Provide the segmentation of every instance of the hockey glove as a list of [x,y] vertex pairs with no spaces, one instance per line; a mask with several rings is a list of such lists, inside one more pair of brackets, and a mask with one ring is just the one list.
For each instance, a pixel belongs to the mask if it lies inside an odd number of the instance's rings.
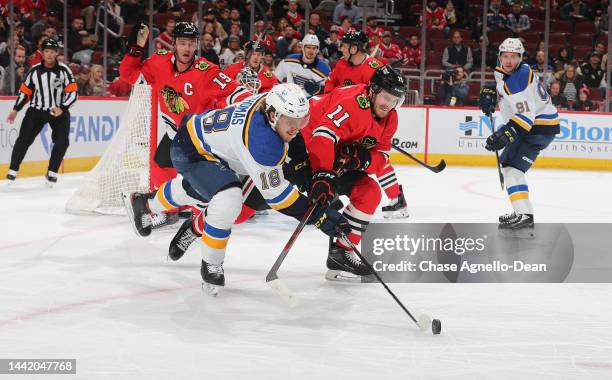
[[320,207],[313,212],[308,224],[312,224],[328,236],[337,237],[348,234],[351,230],[351,228],[345,217],[332,207],[328,206],[329,207]]
[[371,162],[371,154],[369,150],[359,145],[356,144],[344,145],[340,150],[339,155],[337,160],[336,165],[346,171],[357,170],[366,170],[370,166]]
[[310,188],[312,177],[312,173],[308,159],[304,160],[292,160],[291,162],[283,164],[283,171],[284,177],[292,183],[297,186],[299,191],[304,193],[307,192]]
[[306,80],[303,86],[305,91],[311,96],[317,95],[321,93],[322,87],[321,89],[321,84],[313,80]]
[[513,125],[507,124],[500,128],[487,138],[486,143],[485,149],[492,151],[497,151],[502,149],[508,145],[514,142],[518,138],[519,134]]
[[336,190],[335,181],[337,177],[336,173],[331,171],[321,170],[314,174],[312,178],[312,185],[308,197],[310,202],[317,204],[322,208],[332,202],[334,198]]
[[480,91],[480,97],[479,102],[480,108],[485,115],[490,116],[494,113],[497,103],[497,93],[495,87],[491,87],[487,86],[488,87],[483,87]]

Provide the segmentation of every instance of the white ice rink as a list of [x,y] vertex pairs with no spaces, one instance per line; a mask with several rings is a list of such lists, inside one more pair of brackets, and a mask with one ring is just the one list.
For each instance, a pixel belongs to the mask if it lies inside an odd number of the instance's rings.
[[[68,215],[63,206],[82,178],[82,174],[62,175],[55,189],[46,189],[41,178],[23,178],[10,187],[0,180],[0,358],[77,358],[77,378],[206,379],[453,379],[612,379],[612,284],[390,284],[411,311],[422,311],[442,320],[442,334],[420,333],[379,284],[339,284],[324,280],[327,239],[310,226],[300,238],[279,273],[301,302],[297,308],[288,308],[264,283],[265,276],[297,223],[277,213],[234,227],[225,264],[227,285],[215,300],[200,290],[199,251],[190,250],[180,262],[166,262],[167,246],[173,232],[161,232],[147,239],[136,237],[125,217]],[[415,166],[397,169],[408,199],[412,222],[492,222],[509,208],[506,196],[500,190],[495,168],[449,168],[437,175]],[[533,170],[528,176],[537,222],[612,222],[612,173]]]

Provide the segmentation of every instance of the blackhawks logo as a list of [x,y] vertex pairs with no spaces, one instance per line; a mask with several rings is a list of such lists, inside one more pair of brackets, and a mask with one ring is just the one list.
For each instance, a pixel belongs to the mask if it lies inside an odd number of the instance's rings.
[[364,94],[359,94],[356,98],[356,100],[358,104],[361,109],[366,109],[370,108],[370,103],[369,101]]
[[268,78],[272,78],[272,74],[271,72],[266,70],[266,71],[263,72],[263,75]]
[[368,63],[368,64],[371,68],[376,69],[378,69],[380,67],[380,63],[377,61],[373,60]]
[[156,54],[159,55],[165,55],[169,53],[167,50],[163,49],[157,49]]
[[351,86],[356,84],[351,80],[349,79],[345,79],[343,82],[343,86]]
[[210,66],[211,65],[203,61],[199,61],[195,66],[196,69],[203,71],[207,70]]
[[161,90],[161,94],[164,100],[165,105],[170,111],[174,113],[179,114],[190,108],[186,100],[182,98],[182,95],[169,86],[166,86]]
[[374,137],[370,136],[366,136],[359,140],[359,145],[367,149],[370,149],[376,146],[377,142],[377,139]]

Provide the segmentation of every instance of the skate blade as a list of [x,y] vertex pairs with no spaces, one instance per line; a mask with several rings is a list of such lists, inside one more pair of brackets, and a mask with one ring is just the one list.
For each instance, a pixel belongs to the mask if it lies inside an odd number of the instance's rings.
[[134,220],[134,215],[131,203],[130,195],[129,193],[121,192],[121,198],[123,202],[125,210],[126,210],[126,214],[133,229],[133,230],[137,236],[142,237],[142,235],[141,235],[136,227]]
[[325,276],[326,280],[338,282],[357,283],[361,283],[361,277],[345,271],[332,270],[328,270]]
[[383,217],[386,219],[398,219],[409,218],[409,214],[407,210],[403,209],[404,210],[391,211],[383,212]]
[[218,295],[219,287],[216,285],[211,284],[204,282],[202,284],[202,288],[203,292],[212,297],[217,297]]
[[508,229],[499,229],[498,232],[500,236],[506,238],[529,239],[535,239],[535,228],[524,228],[516,230]]

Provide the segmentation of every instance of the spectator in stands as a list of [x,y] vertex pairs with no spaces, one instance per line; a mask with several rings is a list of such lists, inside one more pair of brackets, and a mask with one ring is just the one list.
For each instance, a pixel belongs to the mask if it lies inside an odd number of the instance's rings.
[[27,61],[28,66],[31,67],[41,62],[42,60],[42,55],[41,46],[43,41],[47,39],[46,35],[41,35],[38,40],[37,43],[37,48],[30,56]]
[[350,18],[344,15],[341,19],[339,33],[339,38],[342,39],[343,35],[351,31],[355,31],[355,28],[352,26]]
[[569,50],[565,47],[560,47],[555,60],[560,62],[563,66],[564,69],[566,65],[570,64],[572,59],[570,55]]
[[290,25],[286,26],[286,27],[282,38],[279,38],[276,44],[277,46],[276,58],[281,60],[285,58],[291,51],[295,50],[295,46],[297,45],[299,41],[296,37],[295,29]]
[[588,19],[590,15],[588,7],[585,3],[580,0],[572,0],[565,4],[561,9],[560,16],[562,20],[578,21],[581,20]]
[[560,110],[569,110],[569,104],[566,97],[561,92],[561,84],[557,81],[555,81],[550,84],[550,97],[552,104]]
[[446,22],[445,33],[448,36],[451,30],[461,28],[464,26],[464,16],[460,11],[456,9],[453,0],[448,0],[444,9],[444,17]]
[[337,5],[337,1],[335,0],[321,0],[319,4],[315,7],[314,12],[317,12],[327,16],[332,16],[333,12],[334,12]]
[[329,34],[327,30],[322,26],[321,21],[320,15],[317,13],[311,13],[309,17],[309,31],[302,29],[302,35],[311,34],[315,34],[318,38],[322,45],[323,45],[328,38],[329,38]]
[[325,41],[325,43],[321,49],[321,53],[329,62],[330,66],[333,66],[337,60],[341,58],[342,54],[340,50],[341,41],[339,38],[339,27],[336,25],[332,25],[330,29],[329,39]]
[[285,28],[289,25],[290,25],[288,21],[285,17],[281,17],[277,22],[274,38],[277,39],[283,37],[284,35]]
[[530,21],[528,15],[522,13],[523,9],[521,3],[515,2],[512,6],[512,12],[507,15],[507,26],[511,31],[517,35],[525,31],[530,30],[531,26]]
[[[230,12],[229,8],[226,8],[219,10],[219,20],[218,18],[219,23],[223,26],[224,30],[229,34],[229,32],[230,26],[232,22],[230,19]],[[221,5],[221,2],[216,3]]]
[[166,21],[165,30],[154,40],[155,44],[155,49],[163,49],[169,51],[174,51],[174,44],[172,34],[176,23],[176,19],[171,18]]
[[260,21],[255,22],[255,33],[252,35],[251,40],[256,41],[260,41],[264,46],[266,48],[270,50],[274,53],[277,53],[276,48],[276,44],[274,40],[273,35],[269,34],[266,30],[266,23],[262,20],[258,20]]
[[565,65],[560,61],[556,59],[555,58],[554,65],[554,76],[557,81],[562,77],[565,71]]
[[[207,23],[212,23],[213,27],[213,31],[207,31],[217,37],[221,41],[227,39],[227,34],[223,27],[221,23],[217,21],[215,10],[212,8],[208,8],[204,14],[203,21]],[[202,30],[206,32],[206,23],[205,25]]]
[[576,67],[573,65],[568,65],[563,76],[562,76],[560,80],[561,86],[561,93],[571,102],[576,101],[579,89],[584,87],[584,82],[582,77],[576,73]]
[[383,34],[384,30],[383,28],[377,25],[377,16],[373,15],[372,15],[367,18],[366,33],[366,35],[371,39],[372,35],[376,35],[380,36]]
[[442,74],[442,81],[439,92],[440,105],[463,106],[465,98],[469,92],[469,86],[467,83],[467,75],[461,66],[454,69],[448,70]]
[[289,22],[296,30],[300,28],[304,25],[305,21],[301,13],[299,12],[298,7],[297,0],[288,0],[288,8],[287,12],[285,16]]
[[597,42],[595,45],[594,52],[599,53],[597,54],[603,55],[607,53],[607,49],[605,44],[601,42]]
[[382,57],[387,60],[387,64],[395,65],[403,61],[404,58],[401,50],[399,46],[392,42],[391,31],[384,31],[382,34],[382,40],[379,46],[382,54]]
[[232,23],[236,23],[240,24],[243,36],[248,36],[249,34],[249,27],[246,23],[242,22],[240,16],[241,16],[240,11],[238,8],[235,7],[230,10],[230,15],[229,17]]
[[426,9],[425,15],[426,19],[426,27],[428,30],[435,29],[440,30],[444,30],[446,26],[446,20],[444,14],[444,9],[438,6],[438,2],[434,0],[428,2]]
[[567,98],[561,93],[561,84],[557,81],[553,81],[550,86],[550,92],[551,100],[552,104],[560,110],[568,110],[569,106]]
[[583,64],[580,69],[584,80],[584,84],[588,87],[593,88],[603,86],[605,86],[605,82],[603,80],[605,73],[601,66],[601,56],[598,52],[594,52],[589,55],[588,61]]
[[90,64],[92,60],[92,56],[94,52],[94,49],[97,43],[97,38],[95,34],[90,34],[82,39],[82,50],[75,52],[72,56],[72,61],[78,61],[83,64]]
[[452,44],[444,49],[442,60],[442,66],[447,70],[462,67],[465,71],[469,71],[473,65],[473,60],[471,48],[463,43],[463,39],[461,34],[459,31],[455,31],[452,36]]
[[103,66],[98,64],[94,64],[91,68],[91,76],[89,82],[89,86],[91,90],[91,96],[106,96],[106,84],[103,78]]
[[404,58],[403,64],[407,66],[411,66],[415,67],[420,65],[421,61],[421,45],[419,37],[415,33],[409,37],[409,43],[403,48],[403,52]]
[[361,16],[361,10],[357,6],[353,4],[353,0],[342,0],[344,1],[339,1],[337,5],[334,10],[333,17],[333,22],[336,24],[340,24],[342,16],[347,16],[350,20],[352,24],[357,24]]
[[[135,24],[140,21],[142,17],[145,13],[145,2],[138,0],[123,0],[121,4],[121,14],[123,19],[126,24]],[[147,6],[148,9],[148,3]]]
[[14,34],[12,41],[8,36],[6,42],[0,43],[0,67],[7,67],[10,63],[12,46],[20,46],[18,37]]
[[239,46],[245,45],[243,44],[246,43],[246,36],[242,34],[242,30],[239,23],[232,22],[232,23],[229,30],[228,37],[222,44],[223,47],[227,47],[229,44],[229,38],[233,36],[237,38],[239,42]]
[[[15,72],[13,78],[10,74],[10,62],[4,69],[5,71],[3,80],[0,83],[2,86],[2,93],[9,95],[16,95],[27,73],[28,69],[26,65],[26,51],[24,47],[19,44],[15,49],[14,62]],[[14,80],[14,89],[15,90],[11,91],[11,78],[15,79]]]
[[222,69],[224,69],[231,64],[234,63],[234,59],[239,52],[245,53],[241,50],[240,46],[242,46],[240,39],[236,36],[231,34],[228,38],[228,47],[224,49],[224,50],[219,58],[219,63]]
[[590,99],[590,90],[586,88],[581,88],[579,92],[578,100],[574,103],[573,108],[576,111],[597,111],[597,108]]
[[209,32],[204,32],[202,36],[201,46],[202,50],[200,55],[205,58],[209,61],[219,65],[220,61],[218,56],[215,50],[215,44],[219,42],[217,38]]
[[68,39],[67,37],[68,44],[68,48],[73,52],[77,51],[82,50],[82,38],[88,36],[89,34],[84,28],[84,19],[81,17],[75,17],[72,21],[71,25],[68,31]]
[[[491,0],[491,4],[487,12],[487,32],[505,30],[507,30],[507,20],[506,16],[502,12],[502,0]],[[478,29],[482,31],[483,22],[480,16],[479,16],[477,24]]]
[[75,73],[76,77],[76,81],[78,90],[78,95],[83,96],[89,96],[92,94],[92,90],[90,87],[91,72],[89,66],[85,65],[80,67],[80,69]]
[[554,81],[553,66],[545,64],[545,51],[537,51],[535,59],[535,63],[531,67],[535,74],[539,76],[541,82],[548,88],[550,84]]
[[209,33],[211,36],[213,40],[212,41],[212,48],[217,56],[220,53],[221,49],[221,42],[220,37],[215,34],[216,29],[213,22],[205,22],[202,33]]

